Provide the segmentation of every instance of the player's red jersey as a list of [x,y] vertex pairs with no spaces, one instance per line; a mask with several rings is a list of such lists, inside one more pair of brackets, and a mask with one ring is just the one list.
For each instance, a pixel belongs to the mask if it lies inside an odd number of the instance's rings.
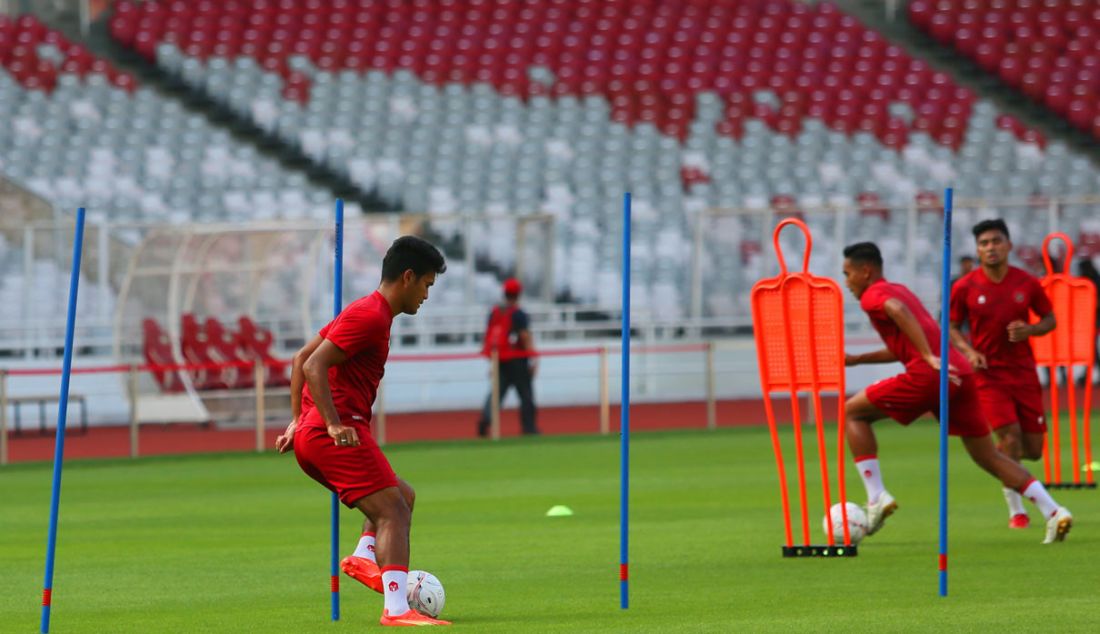
[[[899,301],[913,314],[925,335],[932,351],[938,356],[938,343],[940,339],[940,329],[934,320],[915,295],[903,285],[879,279],[866,288],[860,300],[861,307],[868,315],[874,327],[883,340],[886,346],[903,365],[910,371],[915,364],[926,365],[912,343],[891,318],[886,314],[884,306],[887,300],[893,298]],[[957,370],[960,375],[972,374],[972,367],[962,354],[952,348],[948,360]]]
[[[348,357],[343,364],[329,368],[328,376],[333,400],[343,424],[366,423],[371,419],[371,410],[382,377],[389,350],[389,337],[393,316],[391,307],[382,294],[376,291],[371,295],[358,299],[343,310],[335,319],[320,330],[320,335],[340,348]],[[306,416],[315,406],[307,384],[303,388],[301,421],[303,425],[324,426],[321,416]]]
[[977,268],[958,280],[953,287],[950,305],[950,320],[955,323],[968,322],[973,348],[985,355],[990,369],[1017,369],[1031,374],[1035,373],[1035,361],[1029,341],[1009,342],[1007,329],[1009,322],[1018,321],[1028,322],[1030,310],[1042,318],[1053,311],[1052,304],[1036,278],[1021,269],[1010,266],[1006,275],[1000,283],[992,282],[981,268]]

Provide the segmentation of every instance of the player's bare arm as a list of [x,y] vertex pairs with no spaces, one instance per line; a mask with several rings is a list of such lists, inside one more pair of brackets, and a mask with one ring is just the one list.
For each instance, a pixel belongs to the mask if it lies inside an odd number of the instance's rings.
[[[883,306],[884,311],[889,318],[895,322],[901,332],[909,339],[923,359],[935,370],[939,370],[941,366],[940,358],[934,354],[928,341],[916,318],[908,308],[899,300],[894,297],[886,300]],[[950,380],[957,385],[960,381],[956,373],[956,369],[949,365]]]
[[896,356],[888,349],[885,348],[871,352],[852,355],[850,354],[845,354],[845,366],[853,366],[867,364],[880,364],[889,363],[897,361]]
[[1018,320],[1009,323],[1007,330],[1008,337],[1011,342],[1019,342],[1024,341],[1030,337],[1042,336],[1052,331],[1056,326],[1056,319],[1053,312],[1041,318],[1036,324],[1031,324]]
[[949,335],[952,346],[959,350],[976,369],[984,369],[988,367],[988,363],[985,355],[974,348],[969,341],[961,331],[961,322],[950,321]]
[[356,431],[353,427],[342,425],[333,401],[328,376],[329,369],[347,361],[347,355],[336,345],[325,338],[303,364],[303,373],[315,405],[326,425],[328,433],[334,440],[335,444],[343,446],[357,446],[360,442]]
[[303,369],[305,362],[321,343],[324,339],[318,334],[293,356],[290,386],[290,392],[292,419],[283,434],[276,439],[276,448],[279,453],[284,453],[293,447],[293,440],[301,410],[301,393],[305,381]]

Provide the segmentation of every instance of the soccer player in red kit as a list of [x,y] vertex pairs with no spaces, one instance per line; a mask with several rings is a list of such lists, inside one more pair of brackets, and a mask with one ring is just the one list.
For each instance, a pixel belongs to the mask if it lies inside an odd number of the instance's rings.
[[[886,345],[883,350],[859,355],[846,355],[846,364],[902,362],[906,372],[873,384],[846,401],[846,437],[867,492],[868,534],[874,534],[897,508],[897,503],[884,486],[877,455],[877,442],[871,425],[876,421],[889,416],[905,426],[926,412],[938,413],[940,360],[933,351],[932,343],[940,340],[940,330],[931,316],[912,292],[904,286],[884,280],[882,256],[876,244],[865,242],[845,247],[843,270],[847,287],[857,298]],[[1026,469],[1003,454],[995,447],[981,409],[972,367],[958,351],[952,350],[948,361],[951,374],[949,389],[949,434],[961,437],[964,446],[975,463],[1001,481],[1004,486],[1018,491],[1038,506],[1048,523],[1044,543],[1064,540],[1072,525],[1072,514],[1054,501],[1043,485],[1032,477]]]
[[[1046,428],[1042,391],[1028,337],[1045,335],[1056,327],[1052,304],[1035,277],[1021,269],[1009,265],[1008,256],[1012,247],[1007,226],[1002,219],[982,221],[973,227],[980,267],[961,277],[953,287],[950,304],[951,340],[975,368],[980,400],[988,422],[999,438],[998,449],[1018,463],[1022,458],[1033,460],[1041,458]],[[1009,528],[1028,528],[1029,520],[1019,492],[1005,487],[1004,495],[1009,508]],[[1041,318],[1036,324],[1029,324],[1029,312],[1033,312]],[[970,341],[959,330],[964,323],[969,326]]]
[[383,259],[381,283],[376,291],[351,303],[294,356],[291,383],[292,421],[275,443],[280,454],[292,448],[303,471],[339,496],[346,506],[359,509],[366,517],[356,552],[341,562],[342,571],[385,596],[381,625],[394,626],[450,625],[412,610],[406,599],[411,516],[415,493],[409,484],[396,476],[370,431],[371,411],[388,355],[391,323],[396,314],[415,314],[426,299],[437,275],[446,271],[444,258],[432,244],[411,235],[396,239]]

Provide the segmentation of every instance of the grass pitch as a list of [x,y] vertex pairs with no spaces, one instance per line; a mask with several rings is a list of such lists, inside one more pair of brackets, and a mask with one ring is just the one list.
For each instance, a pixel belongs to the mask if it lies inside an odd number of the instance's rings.
[[[419,491],[414,521],[412,566],[434,572],[447,587],[446,617],[460,630],[505,632],[672,631],[709,632],[772,631],[1097,631],[1100,627],[1100,492],[1054,492],[1077,516],[1068,542],[1044,547],[1036,511],[1029,531],[1010,531],[999,485],[969,462],[957,440],[951,446],[950,597],[937,597],[937,433],[924,421],[907,430],[888,422],[878,425],[884,477],[901,508],[880,533],[864,541],[856,559],[781,559],[782,528],[774,462],[765,428],[637,434],[632,446],[631,608],[622,612],[618,602],[618,440],[614,437],[548,437],[488,443],[418,444],[387,448],[395,469]],[[382,598],[344,577],[343,620],[329,623],[328,564],[329,494],[302,474],[291,456],[219,455],[120,461],[83,461],[65,466],[52,625],[52,632],[346,632],[377,628]],[[38,627],[50,485],[49,464],[11,466],[0,472],[0,632],[31,632]],[[359,532],[358,513],[343,511],[343,552],[351,552]],[[575,517],[547,518],[543,513],[557,503],[572,507]],[[815,542],[822,542],[820,501],[810,509]],[[862,503],[863,488],[849,468],[849,496]]]

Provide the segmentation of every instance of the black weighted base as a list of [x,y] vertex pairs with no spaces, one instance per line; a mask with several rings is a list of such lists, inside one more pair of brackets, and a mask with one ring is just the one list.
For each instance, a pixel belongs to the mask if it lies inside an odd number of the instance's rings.
[[1044,486],[1048,489],[1097,489],[1097,482],[1085,483],[1086,482],[1078,483],[1068,482],[1052,483],[1044,483]]
[[811,546],[782,546],[782,555],[784,558],[799,557],[853,557],[858,555],[857,545],[845,546],[841,545],[833,546],[809,545]]

